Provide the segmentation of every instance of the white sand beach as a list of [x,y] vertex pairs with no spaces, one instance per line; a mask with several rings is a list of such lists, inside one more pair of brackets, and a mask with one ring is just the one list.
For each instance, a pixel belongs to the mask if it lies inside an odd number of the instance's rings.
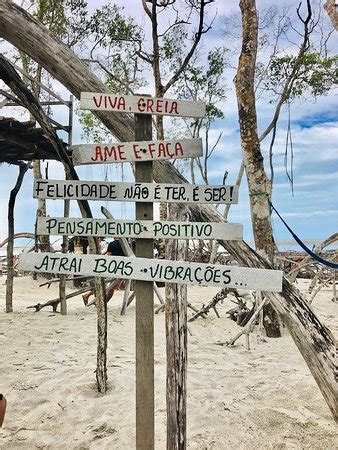
[[[4,425],[0,432],[0,448],[8,449],[135,449],[135,368],[134,303],[128,309],[125,317],[119,315],[123,292],[118,292],[109,304],[109,338],[108,361],[109,390],[106,395],[97,394],[95,382],[96,352],[96,307],[84,308],[81,296],[68,300],[68,316],[55,315],[49,307],[36,313],[27,306],[57,297],[57,286],[38,288],[40,281],[32,281],[31,277],[16,278],[14,289],[14,314],[4,313],[5,277],[0,280],[1,307],[0,314],[0,391],[8,398],[8,409]],[[189,325],[192,335],[188,339],[188,449],[332,449],[338,446],[338,433],[330,412],[315,382],[294,343],[285,329],[283,338],[258,343],[256,330],[251,336],[251,351],[246,350],[243,336],[233,348],[214,345],[220,341],[225,341],[239,330],[238,326],[226,317],[225,312],[233,306],[228,299],[218,308],[220,319],[212,311],[207,319],[199,319]],[[165,449],[166,429],[165,378],[166,374],[164,313],[155,314],[156,449]],[[332,289],[323,290],[314,300],[314,309],[334,334],[338,336],[337,312],[338,304],[331,301]],[[188,300],[197,307],[209,301],[219,289],[215,288],[188,287]],[[309,282],[302,280],[299,284],[304,291]]]

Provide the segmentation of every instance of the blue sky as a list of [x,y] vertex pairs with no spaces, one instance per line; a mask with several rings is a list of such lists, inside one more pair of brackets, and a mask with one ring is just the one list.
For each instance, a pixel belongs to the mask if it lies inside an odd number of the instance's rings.
[[[311,99],[294,102],[291,106],[291,122],[294,157],[294,196],[286,176],[284,166],[284,156],[287,127],[287,111],[283,110],[280,118],[274,151],[275,177],[273,196],[273,203],[301,239],[324,239],[337,231],[338,217],[337,182],[338,178],[338,113],[336,92],[331,92],[328,96],[319,98],[315,102]],[[235,71],[227,68],[226,74],[228,90],[225,102],[220,105],[225,115],[224,119],[217,121],[211,133],[211,142],[216,139],[221,130],[223,135],[210,164],[209,172],[210,184],[220,184],[225,170],[229,171],[227,183],[235,182],[241,161],[241,156],[236,99],[232,82]],[[15,232],[34,230],[36,202],[32,197],[32,172],[26,176],[17,200],[15,215],[16,219]],[[227,44],[221,34],[222,14],[239,13],[238,1],[230,0],[226,2],[218,0],[211,7],[218,10],[218,17],[214,23],[212,33],[204,38],[202,54],[214,46]],[[18,169],[12,166],[2,165],[0,169],[1,184],[0,197],[1,218],[0,229],[0,240],[6,236],[7,203],[10,189],[14,186]],[[244,233],[246,241],[252,241],[252,234],[247,187],[245,180],[240,190],[239,203],[231,206],[229,218],[231,222],[239,222],[244,224]],[[268,103],[266,99],[260,99],[257,104],[260,132],[264,129],[271,119],[274,106]],[[115,2],[125,7],[126,13],[132,15],[139,23],[148,24],[138,0],[126,1],[119,0]],[[110,202],[108,206],[115,218],[132,218],[134,214],[134,204],[122,204]],[[79,176],[84,179],[102,179],[104,172],[102,167],[79,167]],[[277,217],[272,216],[276,240],[289,240],[290,236]],[[49,162],[49,178],[64,178],[62,167],[57,162]],[[62,215],[62,201],[49,201],[47,207],[48,215]],[[108,173],[109,180],[121,180],[122,166],[110,166]],[[72,143],[77,144],[82,142],[80,125],[76,119]],[[65,109],[54,108],[54,119],[64,123],[67,121]],[[262,150],[265,157],[265,165],[268,171],[267,152],[270,138],[262,143]],[[91,202],[95,216],[100,217],[100,202]],[[129,167],[124,165],[124,180],[132,180],[132,175]],[[65,97],[67,93],[59,83],[55,83],[55,89]],[[8,116],[18,115],[8,107],[0,114]],[[74,202],[71,212],[72,217],[80,216],[78,209]],[[89,0],[90,9],[106,2]],[[291,7],[289,15],[294,16],[295,2],[287,1]],[[273,3],[266,1],[257,1],[259,8]],[[145,91],[153,94],[151,82]],[[333,45],[333,40],[330,46],[332,51],[338,50]]]

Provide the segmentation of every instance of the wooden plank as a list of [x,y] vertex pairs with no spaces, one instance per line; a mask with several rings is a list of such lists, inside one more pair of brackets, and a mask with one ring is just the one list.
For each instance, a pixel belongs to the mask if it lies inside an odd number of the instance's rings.
[[[152,279],[147,280],[138,280],[135,282],[136,302],[135,322],[136,340],[136,450],[153,450],[155,446],[155,428],[154,424],[155,412],[154,387],[154,284]],[[135,113],[135,140],[145,140],[152,139],[152,119],[151,115],[143,116]],[[144,163],[135,162],[135,182],[149,182],[151,185],[153,181],[153,161],[142,162]],[[150,262],[153,257],[153,239],[138,239],[136,241],[135,253],[136,257],[149,258]],[[137,201],[135,205],[136,219],[145,221],[153,220],[153,204],[149,198],[147,202],[141,202]]]
[[147,281],[174,282],[180,284],[192,284],[204,286],[210,285],[215,286],[240,288],[270,292],[282,292],[282,271],[222,265],[215,265],[199,263],[138,258],[115,257],[96,255],[64,255],[56,253],[34,253],[19,255],[19,270],[32,271],[47,273],[94,276],[101,277],[114,277]]
[[119,201],[137,202],[192,203],[225,204],[238,202],[238,187],[231,185],[204,185],[202,186],[187,184],[176,185],[178,184],[139,183],[84,181],[44,180],[34,180],[33,198],[82,200]]
[[87,219],[80,218],[50,217],[40,217],[37,221],[37,233],[40,235],[57,235],[108,237],[138,238],[149,239],[199,239],[203,240],[210,239],[239,240],[243,240],[243,224],[196,222],[153,221],[140,220],[138,221],[129,220]]
[[192,101],[176,99],[170,99],[141,96],[116,95],[111,93],[104,93],[82,92],[80,99],[80,109],[111,111],[130,113],[174,116],[177,117],[186,117],[201,118],[205,116],[206,108],[206,103],[201,101]]
[[203,155],[202,139],[180,139],[156,141],[141,141],[121,143],[97,143],[71,146],[73,165],[98,164],[124,162],[137,162],[153,160],[171,160],[196,157]]

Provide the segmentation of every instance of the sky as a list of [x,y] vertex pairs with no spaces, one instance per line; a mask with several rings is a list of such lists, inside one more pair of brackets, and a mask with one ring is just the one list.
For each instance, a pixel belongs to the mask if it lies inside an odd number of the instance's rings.
[[[337,91],[332,91],[326,96],[314,100],[310,98],[299,100],[291,104],[290,113],[294,159],[294,193],[285,173],[284,156],[288,124],[288,110],[284,108],[279,121],[274,150],[275,178],[273,192],[273,203],[297,235],[304,240],[323,240],[337,231],[338,215],[337,185],[338,173],[338,126]],[[211,144],[222,131],[222,136],[210,162],[209,171],[210,184],[221,184],[225,169],[229,172],[226,183],[231,184],[235,182],[241,162],[241,151],[236,99],[232,80],[236,71],[230,67],[225,73],[227,92],[226,100],[219,105],[224,114],[224,118],[216,121],[211,132]],[[209,19],[213,18],[217,12],[211,31],[204,38],[200,52],[202,62],[208,50],[224,44],[230,48],[235,45],[229,37],[224,37],[221,32],[224,21],[223,16],[239,13],[238,0],[217,0],[210,6]],[[26,176],[17,199],[15,214],[15,232],[33,231],[37,201],[32,198],[32,175],[31,170]],[[0,168],[0,207],[2,211],[0,225],[0,241],[7,236],[7,204],[10,191],[15,183],[18,171],[16,167],[3,164]],[[244,223],[244,238],[249,242],[253,241],[247,184],[244,180],[240,189],[238,205],[231,205],[229,219],[230,223]],[[146,31],[146,37],[149,42],[149,31],[147,18],[142,9],[140,0],[117,0],[114,2],[123,7],[126,14],[132,16]],[[259,131],[263,131],[272,118],[274,107],[265,97],[257,101],[257,108]],[[127,219],[134,218],[134,205],[130,203],[118,203],[110,202],[105,204],[116,218]],[[108,181],[133,181],[130,168],[126,164],[108,167]],[[81,179],[101,180],[106,175],[103,167],[85,166],[78,170]],[[291,236],[274,214],[272,220],[276,241],[291,240]],[[47,201],[47,211],[50,216],[62,216],[63,206],[61,201]],[[49,179],[65,178],[60,163],[49,161]],[[68,121],[66,108],[56,106],[53,111],[53,118],[63,124]],[[81,127],[75,114],[73,144],[84,143]],[[23,120],[26,116],[11,108],[3,108],[1,115],[19,117]],[[262,144],[262,151],[265,158],[265,166],[268,172],[268,149],[270,141],[268,137]],[[90,202],[95,217],[102,217],[100,211],[101,202]],[[53,88],[65,98],[70,94],[56,81]],[[295,19],[295,1],[287,1],[282,3],[290,6],[289,15]],[[89,0],[88,4],[91,11],[106,2]],[[143,91],[150,94],[154,94],[151,76],[147,75],[149,84]],[[81,217],[76,204],[72,203],[71,216]],[[267,6],[271,6],[272,1],[257,1],[259,10]],[[290,52],[296,52],[294,47],[289,41],[281,44]],[[337,52],[337,44],[332,39],[328,46],[332,52]],[[163,27],[170,21],[171,17],[164,17],[161,23]],[[239,55],[232,55],[232,60],[236,63]],[[19,245],[28,245],[28,241],[21,241]],[[66,136],[60,132],[60,136],[66,140]]]

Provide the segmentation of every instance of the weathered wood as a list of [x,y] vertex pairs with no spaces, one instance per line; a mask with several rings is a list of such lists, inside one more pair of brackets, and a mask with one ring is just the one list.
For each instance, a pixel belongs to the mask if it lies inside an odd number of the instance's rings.
[[166,239],[213,239],[236,240],[242,240],[243,234],[243,228],[242,224],[198,222],[150,221],[141,220],[137,221],[127,220],[79,219],[60,217],[38,218],[37,225],[37,233],[40,235],[61,235],[84,236],[115,236],[127,238]]
[[202,156],[203,152],[202,144],[202,140],[200,139],[179,139],[156,141],[143,141],[119,143],[101,143],[77,145],[71,146],[73,164],[75,165],[126,162],[136,162],[154,160],[172,160]]
[[215,308],[218,302],[222,301],[227,297],[229,293],[233,293],[236,298],[238,297],[238,294],[236,289],[232,288],[222,288],[212,299],[208,304],[209,305],[203,305],[201,309],[196,311],[196,313],[191,317],[190,317],[188,321],[191,322],[195,320],[200,317],[206,318],[210,310],[210,309],[214,309],[215,313],[216,312]]
[[337,274],[336,276],[336,271],[337,270],[333,269],[333,278],[332,282],[333,286],[333,296],[332,301],[335,302],[337,301],[337,293],[336,282]]
[[[41,128],[36,128],[34,122],[20,122],[14,118],[0,117],[0,163],[5,162],[18,165],[18,161],[31,161],[35,159],[46,159],[59,160],[59,156],[55,152],[53,147]],[[67,151],[66,146],[64,143],[65,151]]]
[[[13,45],[30,56],[39,63],[78,98],[82,89],[90,91],[104,91],[106,87],[71,50],[54,37],[53,34],[18,5],[9,0],[3,0],[0,4],[0,35]],[[334,416],[338,418],[337,405],[337,384],[334,376],[336,344],[332,335],[311,309],[306,300],[296,288],[284,279],[284,291],[280,294],[267,294],[269,299],[279,312],[294,341],[308,366]],[[102,111],[93,112],[121,142],[134,140],[133,130],[134,126],[131,115]],[[271,263],[265,258],[258,254],[244,242],[234,242],[221,240],[220,243],[241,265],[264,268],[272,268]],[[186,183],[187,181],[179,172],[176,167],[167,161],[155,161],[154,166],[154,178],[155,182],[172,183]],[[191,218],[197,221],[223,222],[224,218],[211,206],[203,206],[195,204],[190,206]]]
[[13,255],[14,245],[14,210],[16,198],[22,184],[23,179],[25,174],[28,169],[28,165],[22,162],[19,166],[19,172],[15,187],[11,190],[8,205],[8,231],[7,254],[7,269],[6,292],[6,313],[13,312],[13,290],[14,270],[13,261],[14,253]]
[[[148,278],[149,281],[135,281],[136,303],[136,418],[136,446],[137,450],[150,450],[154,449],[154,348],[154,288],[152,279]],[[144,116],[137,114],[135,116],[135,140],[152,140],[152,119],[150,115]],[[152,161],[140,163],[135,163],[135,182],[153,182],[153,165]],[[136,257],[142,257],[142,261],[149,261],[145,258],[153,259],[153,239],[137,239],[136,244],[135,253]],[[146,203],[136,203],[136,220],[153,220],[153,204],[148,202]],[[138,260],[134,257],[134,261]]]
[[[54,312],[57,312],[57,307],[60,302],[61,302],[60,297],[53,299],[46,302],[42,304],[38,303],[34,305],[28,306],[27,309],[35,309],[35,312],[39,312],[42,308],[49,306],[52,306]],[[73,292],[66,295],[66,299],[72,298],[81,294],[89,291],[91,287],[85,287]]]
[[[59,288],[60,304],[60,311],[62,315],[66,315],[67,314],[67,310],[66,287],[66,277],[61,275],[60,280]],[[66,233],[64,236],[63,234],[62,245],[62,253],[66,254],[67,252],[68,254],[68,236]],[[65,218],[69,217],[70,205],[70,201],[65,199],[64,204],[64,216]],[[38,224],[39,218],[37,220],[37,234],[39,234],[38,228]]]
[[172,261],[151,259],[152,254],[149,259],[137,257],[114,257],[99,255],[65,255],[53,253],[20,254],[19,261],[19,270],[47,273],[94,276],[96,277],[113,277],[146,281],[174,282],[180,284],[194,284],[202,286],[224,286],[237,288],[280,292],[282,288],[282,280],[283,272],[278,270],[254,269],[250,268],[224,265],[211,265],[203,263],[196,263],[181,261]]
[[34,182],[33,194],[34,198],[51,199],[94,200],[140,202],[148,202],[208,203],[215,204],[234,203],[238,203],[238,187],[230,185],[205,185],[201,186],[188,184],[183,185],[140,182],[133,183],[117,182],[83,181],[43,180],[38,180]]
[[[60,310],[63,315],[67,314],[66,288],[66,277],[60,277],[59,292],[61,303]],[[72,144],[73,120],[73,97],[74,96],[70,95],[70,100],[68,106],[69,106],[68,129],[68,145]],[[62,244],[62,252],[67,254],[68,250],[68,234],[63,235]],[[65,199],[64,204],[64,217],[69,217],[70,209],[70,201]],[[67,180],[67,174],[66,177]]]
[[265,298],[257,307],[248,321],[242,330],[232,338],[228,340],[224,343],[220,343],[217,345],[224,345],[228,346],[233,345],[244,333],[246,337],[246,346],[247,350],[250,350],[249,334],[252,332],[258,317],[265,304],[267,299]]
[[[186,418],[187,396],[186,388],[187,386],[187,286],[171,283],[166,283],[166,301],[165,305],[166,327],[167,374],[167,389],[166,393],[167,415],[167,450],[184,450],[186,447]],[[169,240],[167,245],[166,258],[179,261],[185,261],[187,257],[188,246],[186,241],[178,240]],[[183,218],[184,212],[179,206],[174,205],[170,205],[169,212],[170,216],[176,219]]]
[[[20,239],[24,238],[26,239],[33,240],[35,236],[34,233],[24,232],[20,233],[16,233],[13,235],[13,239]],[[8,237],[1,242],[0,243],[0,248],[6,245],[8,241]]]
[[116,95],[108,92],[103,93],[85,92],[81,92],[80,101],[80,108],[83,109],[132,113],[151,115],[163,115],[179,117],[189,117],[200,118],[205,116],[206,107],[206,103],[201,101],[192,101],[176,99],[171,99],[157,98],[145,96]]

